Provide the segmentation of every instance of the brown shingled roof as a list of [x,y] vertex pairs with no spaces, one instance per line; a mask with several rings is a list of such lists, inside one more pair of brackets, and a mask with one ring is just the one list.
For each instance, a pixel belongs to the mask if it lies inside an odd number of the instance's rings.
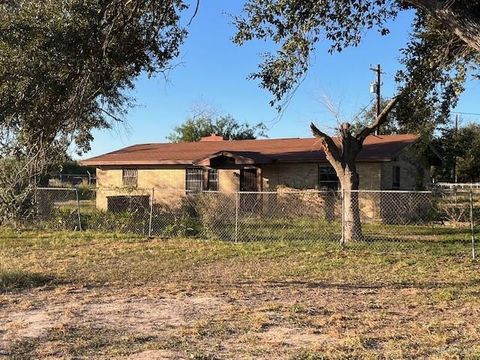
[[[102,155],[81,161],[82,165],[95,166],[152,165],[191,165],[217,154],[227,153],[244,158],[252,159],[254,163],[261,164],[276,162],[326,162],[325,154],[320,148],[319,140],[315,138],[289,138],[285,139],[272,139],[198,142],[188,143],[159,143],[134,145]],[[357,159],[361,162],[374,162],[391,161],[407,146],[417,141],[419,136],[410,134],[390,135],[370,136],[365,140],[363,148]]]

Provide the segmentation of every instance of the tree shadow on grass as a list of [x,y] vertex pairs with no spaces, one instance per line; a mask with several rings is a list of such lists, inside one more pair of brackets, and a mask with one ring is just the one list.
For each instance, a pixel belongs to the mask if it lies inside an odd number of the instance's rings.
[[460,287],[479,286],[480,284],[480,279],[474,279],[469,281],[450,282],[438,281],[439,282],[431,281],[427,281],[423,282],[419,281],[401,282],[396,282],[374,283],[370,284],[366,283],[352,283],[312,281],[305,280],[273,281],[269,281],[264,284],[267,286],[281,288],[285,288],[295,286],[300,286],[308,288],[313,288],[353,290],[358,290],[367,289],[371,290],[390,289],[396,290],[409,288],[426,289],[435,289],[455,287],[460,286]]
[[23,271],[19,270],[0,270],[0,293],[11,291],[16,291],[38,287],[40,287],[51,283],[54,281],[54,277],[49,275],[39,273]]

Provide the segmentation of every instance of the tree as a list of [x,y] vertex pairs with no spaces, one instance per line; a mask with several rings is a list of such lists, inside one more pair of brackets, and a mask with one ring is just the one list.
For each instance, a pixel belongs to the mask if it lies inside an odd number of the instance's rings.
[[459,182],[473,182],[480,181],[480,125],[472,123],[458,128],[443,128],[440,135],[434,139],[434,145],[440,152],[443,158],[443,165],[440,169],[436,169],[436,176],[439,181],[445,181],[452,182],[456,180],[454,174],[456,171],[456,177]]
[[23,167],[25,179],[18,179],[18,188],[32,180],[72,145],[80,152],[87,150],[92,139],[91,129],[108,128],[114,121],[122,121],[126,110],[133,102],[126,92],[133,88],[135,78],[144,71],[150,75],[166,71],[179,52],[179,48],[186,34],[185,28],[180,25],[180,15],[186,6],[182,0],[157,1],[153,0],[7,0],[0,3],[0,145],[0,157],[11,158],[13,162],[29,164]]
[[462,145],[460,155],[457,162],[457,171],[459,175],[459,181],[464,182],[480,182],[480,126],[472,124],[460,130],[459,133],[459,138]]
[[[389,34],[388,21],[394,19],[400,10],[416,9],[416,17],[412,27],[411,39],[402,53],[405,70],[398,73],[399,90],[370,124],[354,134],[349,123],[340,124],[338,131],[339,138],[335,140],[312,123],[311,128],[314,135],[320,139],[327,158],[335,170],[345,193],[344,202],[346,228],[344,242],[362,238],[357,190],[359,185],[356,160],[366,137],[387,122],[389,114],[399,102],[403,105],[397,109],[397,116],[426,127],[446,122],[451,108],[461,93],[468,69],[479,64],[480,36],[480,5],[475,1],[463,0],[453,1],[431,0],[367,0],[363,1],[341,0],[320,1],[312,0],[283,1],[279,0],[248,0],[244,8],[244,16],[234,19],[238,30],[233,40],[240,45],[253,39],[270,40],[279,45],[276,54],[265,54],[259,70],[250,77],[259,80],[261,85],[272,93],[271,105],[281,108],[305,75],[309,67],[311,54],[320,40],[327,40],[330,44],[330,52],[340,52],[346,47],[359,45],[366,30],[375,28],[383,35]],[[400,111],[409,111],[402,115]]]
[[192,142],[199,141],[202,137],[214,134],[222,136],[226,139],[231,140],[240,140],[253,139],[266,136],[266,127],[262,122],[252,126],[246,123],[240,123],[230,116],[231,115],[214,117],[206,114],[188,119],[182,124],[174,128],[174,131],[166,138],[172,142]]

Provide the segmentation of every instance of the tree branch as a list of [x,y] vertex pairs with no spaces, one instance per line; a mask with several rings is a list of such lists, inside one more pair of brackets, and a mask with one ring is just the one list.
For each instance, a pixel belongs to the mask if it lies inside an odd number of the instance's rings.
[[195,9],[193,14],[188,23],[187,26],[190,26],[192,22],[196,16],[198,12],[200,4],[200,0],[197,0],[196,3]]
[[123,123],[123,120],[120,118],[111,113],[103,108],[99,106],[97,106],[97,109],[104,113],[108,116],[114,120],[114,121]]
[[480,51],[480,25],[478,21],[472,17],[468,10],[461,5],[455,6],[455,1],[423,0],[405,0],[410,4],[429,13],[434,18],[452,30],[454,34],[471,48],[477,51]]
[[363,129],[356,138],[362,144],[366,137],[372,133],[379,127],[384,124],[387,120],[388,115],[393,109],[397,104],[400,99],[400,95],[406,90],[402,90],[400,94],[391,99],[387,105],[382,111],[375,119],[373,123]]
[[331,164],[333,165],[335,164],[340,165],[341,161],[341,156],[338,147],[330,136],[318,129],[314,123],[311,123],[310,127],[313,135],[321,140],[322,148]]

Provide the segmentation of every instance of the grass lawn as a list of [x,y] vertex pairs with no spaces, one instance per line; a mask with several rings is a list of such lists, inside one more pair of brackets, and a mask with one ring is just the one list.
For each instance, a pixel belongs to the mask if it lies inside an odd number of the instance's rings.
[[293,241],[234,243],[193,239],[147,240],[141,237],[92,233],[16,231],[4,229],[0,231],[0,358],[27,359],[39,358],[152,359],[391,359],[420,358],[445,359],[480,359],[480,267],[469,259],[468,252],[459,252],[458,244],[442,240],[441,250],[429,251],[425,243],[409,244],[411,250],[418,245],[418,251],[392,251],[385,253],[370,250],[367,244],[346,252],[328,243]]

